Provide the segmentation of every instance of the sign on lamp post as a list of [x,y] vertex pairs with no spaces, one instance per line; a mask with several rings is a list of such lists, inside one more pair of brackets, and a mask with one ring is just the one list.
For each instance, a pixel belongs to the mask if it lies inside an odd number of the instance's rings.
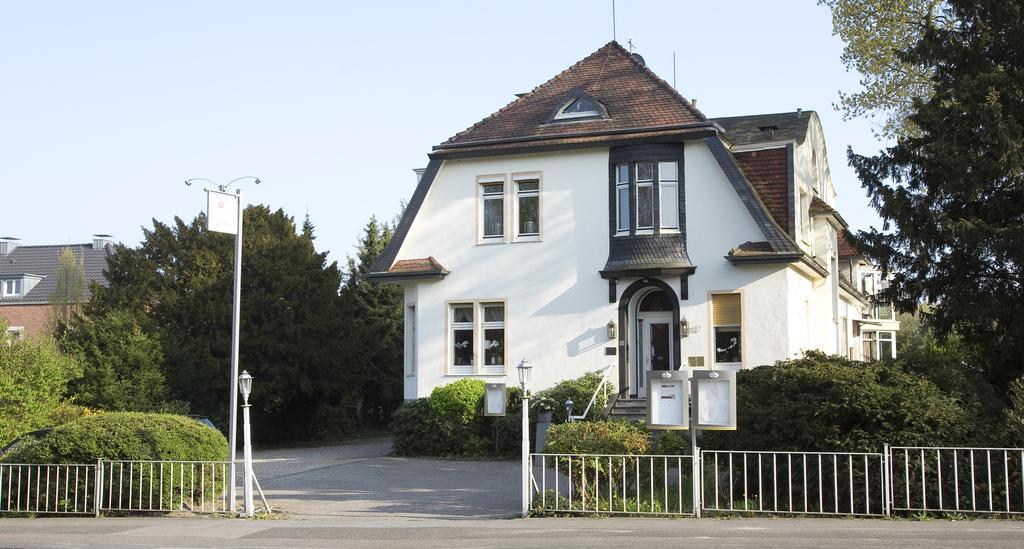
[[231,479],[229,483],[229,511],[236,512],[236,493],[237,427],[238,393],[235,389],[235,384],[238,377],[239,353],[241,275],[243,224],[243,210],[241,189],[236,189],[234,196],[226,191],[231,185],[241,180],[252,179],[257,184],[262,183],[259,178],[252,176],[244,176],[233,180],[224,185],[220,185],[206,178],[194,178],[185,180],[186,186],[191,186],[192,182],[201,181],[217,186],[217,190],[205,189],[207,193],[207,230],[235,235],[233,286],[231,360],[229,382],[229,466]]

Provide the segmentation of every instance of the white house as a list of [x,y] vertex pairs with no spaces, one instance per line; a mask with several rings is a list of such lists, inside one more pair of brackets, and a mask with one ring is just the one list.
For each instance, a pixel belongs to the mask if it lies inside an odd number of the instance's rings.
[[[819,117],[812,111],[711,119],[617,43],[610,43],[475,125],[434,147],[393,239],[373,268],[372,279],[402,284],[405,297],[405,396],[424,397],[435,387],[465,376],[515,384],[515,365],[524,357],[532,362],[537,389],[608,366],[622,397],[645,398],[647,372],[688,366],[739,369],[771,364],[814,349],[861,358],[865,334],[875,334],[869,356],[895,352],[896,321],[877,317],[869,296],[878,278],[872,266],[844,243],[845,220],[832,208],[836,198]],[[893,343],[880,348],[881,333]]]

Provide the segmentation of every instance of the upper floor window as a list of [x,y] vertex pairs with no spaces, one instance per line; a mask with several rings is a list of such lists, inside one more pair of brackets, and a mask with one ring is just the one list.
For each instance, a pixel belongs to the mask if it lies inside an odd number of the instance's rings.
[[554,116],[554,120],[560,120],[584,118],[599,117],[603,115],[603,111],[596,101],[584,96],[579,96],[574,98],[564,105]]
[[536,240],[540,235],[540,180],[533,178],[515,179],[516,196],[516,240]]
[[19,297],[22,293],[23,283],[21,279],[9,279],[0,281],[0,289],[3,297]]
[[[635,231],[642,234],[654,233],[656,226],[662,230],[674,231],[679,229],[679,183],[678,162],[664,162],[642,161],[628,164],[620,164],[615,167],[616,227],[616,234],[627,234],[630,230],[630,220],[631,206],[635,211]],[[633,192],[629,193],[631,180],[633,184]]]
[[504,241],[504,236],[505,184],[503,180],[484,180],[479,183],[480,190],[481,236],[482,241]]

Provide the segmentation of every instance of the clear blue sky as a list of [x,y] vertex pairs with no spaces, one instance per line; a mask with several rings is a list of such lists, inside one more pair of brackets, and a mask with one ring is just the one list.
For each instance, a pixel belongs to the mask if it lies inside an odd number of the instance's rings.
[[[0,236],[18,236],[27,244],[83,242],[93,233],[109,233],[125,244],[136,245],[153,218],[169,223],[175,215],[191,220],[205,205],[202,189],[181,183],[191,176],[225,181],[240,175],[258,175],[265,184],[245,187],[247,201],[283,208],[300,222],[307,211],[317,227],[319,248],[341,263],[370,215],[389,220],[415,187],[412,169],[426,165],[429,148],[480,119],[607,43],[612,37],[610,0],[371,2],[110,2],[6,1],[0,4]],[[830,13],[813,2],[702,2],[618,0],[618,41],[632,39],[653,70],[671,82],[673,50],[677,56],[677,88],[710,117],[811,109],[821,114],[841,213],[857,229],[878,222],[844,157],[848,144],[865,153],[879,149],[867,121],[844,122],[832,106],[839,89],[855,90],[858,77],[840,64],[841,42],[831,34]]]

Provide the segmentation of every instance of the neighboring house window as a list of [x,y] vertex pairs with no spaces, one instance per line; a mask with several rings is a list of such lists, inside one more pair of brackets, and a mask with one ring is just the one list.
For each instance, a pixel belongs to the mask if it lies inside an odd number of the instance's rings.
[[516,208],[517,220],[516,224],[517,228],[516,239],[536,239],[540,234],[540,181],[536,179],[523,179],[515,181],[517,197]]
[[504,181],[486,182],[480,183],[482,219],[482,228],[481,235],[484,240],[501,240],[504,236]]
[[677,162],[659,162],[658,166],[659,178],[660,222],[661,229],[679,229],[678,210],[678,166]]
[[22,279],[9,279],[2,281],[2,293],[3,297],[17,297],[21,295],[22,291]]
[[629,232],[630,225],[629,204],[629,190],[630,168],[629,164],[620,164],[616,166],[616,198],[617,232],[625,234]]
[[863,332],[861,337],[863,349],[862,349],[863,360],[878,360],[877,341],[877,332]]
[[741,294],[737,293],[712,294],[712,302],[714,359],[715,365],[739,367],[742,363],[742,327]]
[[883,360],[895,358],[895,336],[894,332],[877,332],[878,346],[878,356]]
[[450,373],[455,374],[472,374],[474,366],[474,339],[473,335],[474,329],[474,303],[452,304],[450,308],[449,344],[451,356]]
[[654,224],[654,213],[655,205],[654,192],[655,162],[638,162],[636,165],[636,196],[635,200],[637,215],[637,231],[653,230]]
[[467,302],[451,304],[449,312],[449,338],[450,354],[449,373],[453,375],[469,375],[474,374],[505,375],[506,349],[505,322],[506,308],[503,302]]

